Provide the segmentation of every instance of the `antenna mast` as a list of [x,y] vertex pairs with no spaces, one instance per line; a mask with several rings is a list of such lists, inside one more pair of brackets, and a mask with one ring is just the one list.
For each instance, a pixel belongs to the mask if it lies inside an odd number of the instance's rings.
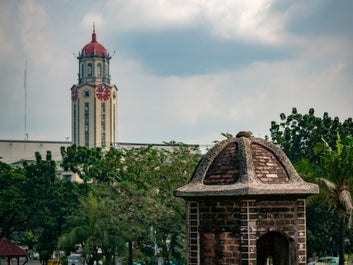
[[29,136],[28,137],[27,126],[27,60],[25,60],[25,64],[24,77],[24,83],[25,99],[25,109],[24,124],[25,140],[28,140]]

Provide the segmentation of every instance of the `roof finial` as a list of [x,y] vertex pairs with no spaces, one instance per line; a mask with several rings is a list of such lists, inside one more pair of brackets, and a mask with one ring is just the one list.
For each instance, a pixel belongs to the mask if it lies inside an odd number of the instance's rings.
[[95,22],[93,22],[93,29],[92,38],[92,42],[96,42],[96,38],[95,27]]

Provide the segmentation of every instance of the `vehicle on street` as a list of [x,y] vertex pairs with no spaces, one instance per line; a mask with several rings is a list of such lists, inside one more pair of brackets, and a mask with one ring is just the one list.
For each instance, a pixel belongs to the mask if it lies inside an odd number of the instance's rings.
[[308,265],[325,265],[330,264],[334,265],[335,264],[339,264],[339,257],[323,257],[316,260],[317,261],[309,262]]
[[74,253],[72,254],[68,257],[68,265],[81,265],[83,264],[81,254]]

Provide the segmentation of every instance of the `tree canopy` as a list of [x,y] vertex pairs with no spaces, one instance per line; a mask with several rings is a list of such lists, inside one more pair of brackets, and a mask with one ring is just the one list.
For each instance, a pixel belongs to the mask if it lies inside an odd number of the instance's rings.
[[[312,198],[307,208],[307,243],[309,256],[315,253],[320,255],[327,254],[333,255],[339,253],[341,257],[340,264],[343,264],[344,242],[345,238],[344,233],[348,227],[344,225],[346,218],[350,215],[352,208],[351,193],[353,189],[353,152],[352,147],[353,125],[351,117],[341,123],[338,117],[332,118],[325,112],[322,118],[315,116],[314,109],[310,109],[307,115],[298,113],[296,108],[293,108],[290,115],[280,114],[281,122],[272,121],[270,130],[272,141],[277,144],[282,148],[296,168],[299,174],[308,181],[318,181],[322,184],[320,190],[320,194]],[[325,218],[314,218],[314,216],[323,216]]]
[[323,190],[325,197],[325,202],[334,209],[337,214],[339,225],[339,236],[338,240],[340,260],[340,265],[344,265],[345,231],[346,219],[349,218],[348,227],[350,229],[352,222],[352,213],[353,209],[351,193],[353,186],[353,140],[352,136],[341,139],[339,135],[337,135],[336,148],[332,149],[326,141],[316,146],[315,153],[321,154],[320,159],[320,164],[314,174],[314,176],[323,184]]
[[[166,260],[185,260],[186,209],[184,200],[173,196],[174,189],[183,185],[188,181],[201,156],[198,146],[189,146],[182,143],[170,142],[163,148],[157,148],[151,145],[128,149],[118,149],[112,148],[107,151],[97,148],[78,147],[74,145],[61,149],[63,159],[61,165],[55,164],[49,151],[44,160],[38,152],[34,162],[24,162],[22,167],[15,168],[0,162],[0,178],[2,185],[0,192],[0,234],[14,240],[28,247],[29,252],[39,252],[42,264],[46,264],[54,250],[64,250],[67,256],[74,251],[80,251],[90,265],[98,261],[108,265],[116,264],[115,257],[123,257],[130,265],[135,260],[141,259],[153,265],[153,258],[162,257]],[[72,171],[82,179],[78,182],[71,182],[61,178],[57,168]]]
[[26,200],[26,194],[24,190],[26,179],[23,168],[13,168],[9,165],[8,165],[0,161],[0,181],[1,185],[0,194],[0,238],[5,237],[9,237],[12,233],[22,231],[26,229],[26,224],[30,216],[31,210],[25,206]]
[[[127,242],[129,247],[129,264],[132,264],[132,259],[138,255],[146,260],[151,260],[156,254],[163,256],[167,261],[171,258],[185,258],[182,247],[184,245],[181,241],[185,232],[185,205],[183,201],[173,196],[173,190],[187,182],[200,158],[198,146],[189,146],[181,143],[171,142],[166,145],[166,148],[158,149],[153,146],[127,149],[111,149],[106,152],[99,150],[87,150],[83,147],[78,148],[74,146],[62,149],[63,157],[63,167],[78,173],[87,189],[87,195],[94,196],[104,213],[108,213],[106,218],[101,218],[106,223],[97,235],[99,244],[96,245],[103,250],[108,249],[104,244],[109,241],[104,234],[117,235],[112,241],[119,242]],[[75,237],[72,233],[77,227],[67,227],[67,234],[61,239],[61,245],[65,245],[65,239]],[[106,231],[116,226],[116,231]],[[92,201],[92,196],[85,198]],[[84,246],[88,242],[81,242]],[[90,221],[87,217],[86,223]],[[94,256],[91,252],[89,256]],[[69,241],[71,245],[73,241]]]
[[271,139],[274,143],[280,146],[287,155],[293,164],[299,162],[303,157],[313,162],[318,162],[319,158],[319,155],[314,153],[314,147],[324,139],[330,147],[335,147],[337,133],[343,138],[349,135],[352,135],[353,129],[353,121],[351,117],[342,122],[340,121],[338,117],[331,118],[327,112],[323,114],[322,118],[315,115],[314,109],[310,108],[307,114],[302,114],[298,112],[296,108],[292,108],[291,114],[287,115],[283,113],[280,114],[280,122],[272,121],[270,129]]

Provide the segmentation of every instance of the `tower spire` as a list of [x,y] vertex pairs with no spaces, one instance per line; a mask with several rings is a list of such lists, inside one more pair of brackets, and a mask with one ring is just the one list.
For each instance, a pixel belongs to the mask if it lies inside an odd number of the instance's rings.
[[95,27],[95,22],[93,22],[93,29],[92,38],[92,42],[96,42],[96,38]]

